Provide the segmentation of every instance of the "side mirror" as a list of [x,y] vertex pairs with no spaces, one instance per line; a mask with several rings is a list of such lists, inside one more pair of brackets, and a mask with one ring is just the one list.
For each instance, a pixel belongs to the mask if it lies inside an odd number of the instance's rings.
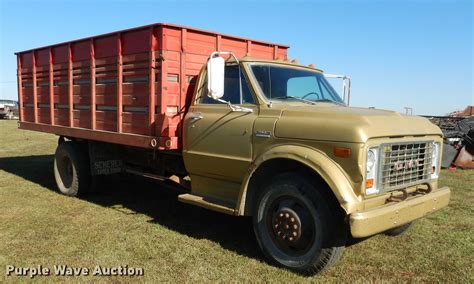
[[224,76],[225,62],[224,58],[217,56],[211,56],[208,61],[207,66],[207,74],[208,94],[212,99],[219,100],[224,94]]

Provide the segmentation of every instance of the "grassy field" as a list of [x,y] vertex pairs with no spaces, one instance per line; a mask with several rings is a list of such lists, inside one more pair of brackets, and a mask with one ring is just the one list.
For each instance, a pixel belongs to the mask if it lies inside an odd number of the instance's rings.
[[136,277],[81,276],[76,278],[54,277],[35,277],[41,281],[64,281],[68,280],[89,281],[216,281],[318,281],[343,282],[382,280],[386,281],[473,282],[474,244],[474,171],[442,171],[440,185],[449,185],[452,189],[452,200],[449,207],[417,222],[407,234],[398,237],[376,236],[347,248],[340,263],[321,275],[313,277],[306,277],[268,265],[264,260],[254,237],[250,220],[246,218],[236,218],[177,202],[178,190],[138,178],[124,177],[108,181],[106,189],[81,199],[59,195],[55,189],[52,164],[57,138],[52,135],[18,130],[14,121],[0,121],[0,240],[0,272],[4,280],[15,282],[30,278],[5,276],[6,265],[25,267],[64,265],[93,268],[97,265],[108,267],[123,265],[144,268],[144,275]]

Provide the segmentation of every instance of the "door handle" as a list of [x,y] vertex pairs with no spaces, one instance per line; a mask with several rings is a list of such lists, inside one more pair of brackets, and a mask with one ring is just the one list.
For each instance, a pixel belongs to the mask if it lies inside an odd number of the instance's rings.
[[196,114],[192,114],[190,117],[191,120],[197,120],[202,119],[204,118],[202,114],[200,113],[194,113]]

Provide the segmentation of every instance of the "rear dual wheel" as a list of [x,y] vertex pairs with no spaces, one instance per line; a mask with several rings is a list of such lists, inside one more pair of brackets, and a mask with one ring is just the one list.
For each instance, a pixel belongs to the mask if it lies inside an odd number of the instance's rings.
[[54,165],[54,174],[57,186],[60,192],[69,196],[77,196],[89,191],[91,178],[87,151],[79,143],[70,141],[72,142],[61,142],[58,146],[55,154]]
[[[343,230],[339,230],[342,221],[336,213],[331,214],[330,201],[314,187],[310,179],[298,174],[283,174],[274,179],[269,185],[265,187],[254,208],[254,229],[258,243],[266,257],[275,264],[305,274],[315,274],[323,271],[338,261],[342,254],[345,243],[345,235]],[[336,236],[338,232],[342,234]]]

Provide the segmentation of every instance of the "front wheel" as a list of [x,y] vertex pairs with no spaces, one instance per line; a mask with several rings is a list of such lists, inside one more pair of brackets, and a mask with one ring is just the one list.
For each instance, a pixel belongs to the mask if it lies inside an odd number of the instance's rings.
[[345,236],[335,236],[336,226],[342,221],[337,218],[338,214],[331,214],[329,205],[330,201],[314,187],[309,179],[295,174],[284,174],[279,176],[264,189],[257,202],[253,216],[255,234],[258,242],[265,256],[277,265],[306,274],[315,274],[323,271],[338,261],[342,254],[344,247],[343,242],[336,242]]

